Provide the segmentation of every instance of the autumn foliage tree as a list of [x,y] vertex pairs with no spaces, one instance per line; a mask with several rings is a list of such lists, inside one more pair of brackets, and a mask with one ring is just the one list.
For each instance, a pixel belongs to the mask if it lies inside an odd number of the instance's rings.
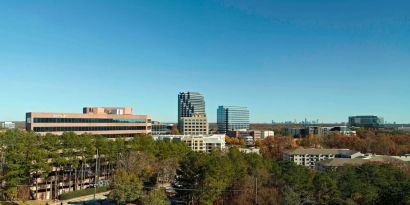
[[230,145],[242,146],[245,145],[245,142],[242,140],[238,138],[234,137],[230,137],[226,136],[225,138],[225,142]]
[[362,130],[358,130],[357,135],[355,136],[345,136],[339,133],[332,134],[322,138],[321,143],[324,147],[331,148],[347,148],[359,151],[363,153],[373,153],[383,155],[401,155],[410,153],[410,135],[402,133],[395,133],[382,131]]
[[284,150],[294,148],[297,146],[294,142],[294,140],[292,137],[276,136],[274,137],[268,137],[262,140],[260,144],[261,144],[260,147],[262,155],[266,157],[273,157],[277,159],[281,159],[282,158],[282,154]]

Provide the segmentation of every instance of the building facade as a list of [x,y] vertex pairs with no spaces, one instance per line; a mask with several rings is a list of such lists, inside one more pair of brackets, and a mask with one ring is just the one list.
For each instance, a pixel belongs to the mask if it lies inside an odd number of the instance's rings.
[[217,120],[218,132],[221,133],[225,133],[228,131],[233,131],[243,129],[249,129],[250,125],[249,120],[249,111],[247,107],[233,106],[219,106],[217,110]]
[[266,130],[250,130],[250,135],[253,136],[253,137],[255,141],[258,140],[264,139],[268,137],[274,137],[274,131]]
[[316,164],[316,170],[319,171],[334,171],[341,167],[348,165],[351,166],[358,166],[369,163],[386,164],[393,164],[397,166],[402,166],[408,162],[401,160],[398,156],[378,155],[369,155],[367,154],[362,157],[352,158],[337,158],[324,160],[317,163]]
[[15,123],[13,122],[2,122],[1,125],[2,128],[7,129],[15,129],[16,127]]
[[354,127],[374,128],[379,128],[383,126],[384,124],[384,119],[380,117],[376,116],[372,116],[370,115],[368,116],[350,116],[349,119],[349,126]]
[[283,132],[287,135],[298,138],[301,137],[306,137],[311,135],[315,135],[321,137],[336,133],[339,133],[346,136],[354,136],[356,135],[356,131],[354,131],[350,130],[347,126],[334,126],[330,127],[312,126],[306,126],[308,127],[298,128],[285,128],[284,127]]
[[227,130],[226,135],[233,138],[239,138],[245,136],[251,136],[252,134],[252,132],[248,130],[236,130],[234,131],[228,131]]
[[357,151],[346,149],[313,149],[297,148],[299,149],[291,150],[286,150],[283,154],[283,159],[288,161],[292,161],[298,165],[302,165],[312,169],[315,169],[316,165],[317,162],[329,159],[338,158],[345,158],[352,159],[358,157],[363,156],[363,154]]
[[152,124],[152,135],[167,135],[171,134],[174,124],[165,123],[161,123],[157,121],[153,121]]
[[65,132],[74,132],[78,134],[88,133],[110,137],[122,136],[127,137],[131,137],[137,134],[147,134],[151,133],[151,117],[148,115],[134,115],[132,112],[132,108],[124,107],[87,107],[83,109],[83,113],[54,113],[32,112],[26,113],[26,130],[36,132],[44,135],[48,133],[59,135],[63,134]]
[[194,114],[201,114],[206,115],[205,108],[205,103],[203,95],[197,92],[180,92],[178,96],[178,121],[183,117],[190,117]]
[[189,136],[184,138],[183,140],[193,151],[200,152],[204,152],[209,153],[213,151],[214,150],[224,150],[225,148],[225,135],[212,135],[210,136]]
[[188,135],[207,135],[209,132],[209,128],[208,124],[207,117],[202,114],[194,114],[190,117],[182,117],[179,122],[179,129],[181,134]]
[[153,136],[154,140],[175,141],[181,141],[183,142],[194,151],[198,152],[202,152],[209,153],[216,149],[217,150],[221,150],[221,151],[225,149],[225,135],[217,134],[215,135],[155,135]]
[[178,96],[178,128],[181,134],[188,135],[206,135],[209,131],[209,127],[207,118],[205,110],[205,104],[204,97],[200,93],[196,92],[181,92]]

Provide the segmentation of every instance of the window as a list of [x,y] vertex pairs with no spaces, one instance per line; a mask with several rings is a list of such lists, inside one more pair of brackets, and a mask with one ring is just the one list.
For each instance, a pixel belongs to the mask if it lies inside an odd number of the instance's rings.
[[34,127],[34,131],[37,132],[58,132],[77,131],[108,131],[127,130],[146,130],[147,127],[145,126],[101,126],[99,127]]
[[[147,121],[144,119],[124,119],[117,118],[110,119],[112,118],[107,119],[103,118],[34,118],[34,123],[144,123]],[[148,122],[151,122],[150,118],[149,120],[148,118]]]

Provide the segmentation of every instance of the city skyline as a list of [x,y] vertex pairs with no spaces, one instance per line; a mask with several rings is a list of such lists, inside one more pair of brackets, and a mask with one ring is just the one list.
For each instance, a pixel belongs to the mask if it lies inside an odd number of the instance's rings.
[[77,112],[78,107],[95,106],[122,106],[133,107],[137,113],[148,114],[155,120],[165,122],[176,122],[178,112],[175,97],[179,92],[189,91],[202,93],[206,100],[206,110],[209,122],[216,122],[216,110],[219,105],[244,105],[251,110],[250,121],[264,123],[310,119],[318,119],[322,122],[347,122],[349,116],[362,115],[382,116],[387,122],[410,123],[410,84],[409,78],[410,52],[410,13],[410,1],[349,1],[338,2],[318,1],[307,3],[299,2],[261,1],[257,3],[242,1],[215,1],[177,3],[164,1],[152,1],[138,2],[129,1],[117,2],[27,1],[23,4],[15,1],[3,1],[0,10],[0,55],[0,85],[4,90],[0,98],[0,121],[24,121],[25,112]]

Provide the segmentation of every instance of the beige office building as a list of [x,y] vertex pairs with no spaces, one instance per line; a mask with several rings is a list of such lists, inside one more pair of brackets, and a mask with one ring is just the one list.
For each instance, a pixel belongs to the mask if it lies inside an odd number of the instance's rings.
[[48,133],[59,135],[63,134],[65,132],[74,132],[78,134],[88,133],[110,137],[115,137],[119,136],[130,137],[136,134],[146,134],[151,133],[151,117],[148,115],[134,115],[132,108],[126,107],[83,107],[83,113],[54,113],[32,112],[26,113],[26,131],[33,131],[44,135]]
[[209,127],[206,115],[204,114],[198,114],[194,113],[191,117],[181,117],[179,123],[180,131],[185,135],[207,135],[209,132]]

